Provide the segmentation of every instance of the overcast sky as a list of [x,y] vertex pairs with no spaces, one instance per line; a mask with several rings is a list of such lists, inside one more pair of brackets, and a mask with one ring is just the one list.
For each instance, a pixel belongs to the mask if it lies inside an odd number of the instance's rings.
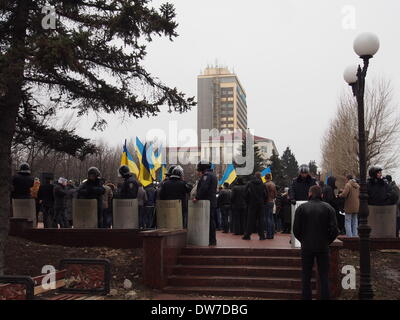
[[[262,0],[170,0],[176,7],[179,37],[172,42],[165,39],[157,39],[148,46],[148,55],[144,63],[146,68],[169,86],[176,87],[190,96],[197,96],[197,75],[209,64],[218,63],[234,69],[247,93],[248,113],[248,125],[257,135],[273,139],[280,153],[289,145],[300,163],[316,160],[319,164],[321,139],[335,113],[337,102],[342,90],[351,90],[344,82],[342,75],[346,66],[359,61],[352,48],[353,40],[359,33],[367,31],[377,33],[382,47],[371,62],[367,81],[382,76],[392,81],[396,104],[400,99],[400,18],[400,0],[367,0],[351,1],[333,0],[282,0],[278,1]],[[197,109],[181,115],[164,112],[157,117],[142,119],[132,119],[121,124],[121,117],[109,118],[109,128],[103,132],[90,132],[82,119],[78,132],[87,137],[101,139],[113,144],[121,144],[125,138],[144,137],[149,129],[158,128],[168,131],[168,120],[176,120],[179,129],[196,129]],[[355,29],[351,28],[353,7],[355,11]],[[155,6],[166,1],[152,1]],[[400,179],[400,173],[395,173],[396,178]]]

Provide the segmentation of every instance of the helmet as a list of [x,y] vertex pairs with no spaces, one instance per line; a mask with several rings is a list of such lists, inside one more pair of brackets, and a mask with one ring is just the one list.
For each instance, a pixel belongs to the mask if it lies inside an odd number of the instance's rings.
[[130,174],[130,170],[128,166],[127,165],[124,165],[120,166],[120,167],[118,171],[119,172],[119,176],[123,177],[128,175]]
[[303,173],[307,173],[308,175],[309,171],[309,166],[306,164],[302,164],[301,166],[300,164],[299,170],[299,174]]
[[22,163],[19,168],[19,173],[30,173],[31,171],[30,172],[30,167],[28,163]]
[[368,171],[370,177],[372,178],[376,178],[378,172],[379,172],[383,170],[380,166],[376,165],[375,165],[371,167],[370,166],[369,173]]
[[203,172],[207,170],[211,169],[212,166],[210,162],[206,162],[200,161],[197,166],[197,171],[199,172]]
[[181,178],[182,177],[184,172],[183,168],[179,165],[178,165],[174,167],[172,171],[171,177],[177,178]]
[[88,176],[93,174],[94,175],[97,177],[100,177],[101,174],[98,168],[94,167],[90,167],[88,170]]
[[176,166],[177,165],[171,165],[168,170],[166,174],[166,177],[170,177],[172,175],[173,171]]

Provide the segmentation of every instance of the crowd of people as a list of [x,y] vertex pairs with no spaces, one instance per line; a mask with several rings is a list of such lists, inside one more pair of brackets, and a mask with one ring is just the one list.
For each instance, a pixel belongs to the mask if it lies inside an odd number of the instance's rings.
[[[311,177],[308,165],[301,165],[298,174],[289,187],[277,187],[271,179],[271,173],[263,177],[259,171],[246,183],[240,176],[232,185],[225,183],[220,187],[210,162],[201,162],[197,165],[198,181],[193,185],[185,181],[183,168],[179,165],[170,166],[164,180],[158,184],[154,183],[144,187],[130,171],[128,166],[123,165],[119,169],[120,182],[116,186],[102,179],[100,171],[94,167],[89,168],[87,178],[79,186],[61,176],[54,184],[49,177],[42,182],[31,176],[29,165],[25,163],[21,165],[12,182],[12,198],[22,199],[31,198],[35,199],[37,213],[41,210],[45,228],[68,228],[73,226],[72,199],[97,199],[98,228],[111,228],[113,223],[112,199],[138,199],[139,227],[143,229],[156,228],[155,208],[158,200],[180,200],[182,207],[182,219],[184,228],[188,227],[188,201],[208,200],[210,204],[209,245],[214,247],[217,243],[216,230],[241,236],[243,240],[250,240],[252,233],[257,233],[260,240],[273,239],[277,232],[292,233],[301,244],[302,270],[302,291],[303,299],[312,299],[311,281],[314,261],[317,260],[321,299],[329,299],[329,246],[340,233],[352,237],[358,237],[358,217],[360,202],[360,183],[350,174],[346,176],[344,188],[339,190],[336,185],[336,177],[327,177],[326,184]],[[381,167],[371,166],[366,187],[368,195],[368,204],[373,206],[396,205],[397,211],[397,224],[396,235],[399,236],[400,214],[400,190],[390,176],[383,177]]]
[[[165,180],[160,183],[156,182],[144,187],[126,165],[119,167],[120,182],[116,185],[103,179],[99,170],[95,167],[89,168],[87,178],[79,185],[63,177],[54,182],[48,177],[42,181],[31,176],[29,164],[22,163],[12,182],[13,188],[12,199],[35,198],[37,218],[40,211],[43,213],[43,223],[45,228],[68,228],[73,226],[72,199],[96,199],[98,211],[98,228],[108,228],[112,227],[112,199],[138,199],[139,219],[139,227],[143,229],[156,228],[156,200],[181,200],[183,226],[187,229],[188,217],[188,201],[210,200],[210,246],[216,243],[215,231],[219,231],[241,235],[243,240],[249,240],[252,233],[257,233],[260,240],[273,239],[276,232],[291,233],[292,227],[292,206],[298,201],[306,201],[310,200],[309,191],[312,186],[317,185],[321,186],[321,200],[329,204],[335,211],[339,233],[352,237],[358,236],[358,220],[360,185],[353,175],[347,174],[343,190],[336,187],[336,178],[332,176],[328,177],[326,183],[319,181],[312,177],[308,165],[300,165],[299,174],[292,182],[290,186],[276,186],[271,179],[271,173],[263,177],[259,171],[246,183],[239,176],[233,184],[225,183],[218,188],[218,180],[210,163],[200,163],[196,166],[200,178],[194,186],[185,181],[183,168],[177,164],[169,167]],[[383,169],[374,165],[369,171],[369,178],[367,183],[368,201],[369,205],[386,205],[397,204],[397,231],[399,231],[400,207],[399,197],[400,190],[390,176],[383,177],[382,173]],[[264,177],[266,182],[261,181]]]

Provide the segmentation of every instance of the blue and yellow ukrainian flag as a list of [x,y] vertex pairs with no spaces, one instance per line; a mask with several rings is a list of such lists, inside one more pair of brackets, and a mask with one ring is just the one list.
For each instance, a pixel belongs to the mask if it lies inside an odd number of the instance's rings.
[[138,137],[136,137],[136,141],[135,150],[139,161],[139,165],[142,161],[142,156],[144,148],[144,145],[143,144]]
[[120,165],[127,165],[132,173],[136,175],[137,178],[139,174],[139,170],[137,166],[127,148],[126,141],[126,139],[123,147],[123,151]]
[[233,164],[229,164],[227,167],[223,176],[219,182],[218,184],[221,185],[225,183],[226,182],[230,184],[232,184],[235,180],[237,177],[236,169],[235,169]]
[[167,171],[167,167],[166,164],[162,164],[160,169],[159,172],[159,180],[160,182],[164,180],[166,176]]
[[162,164],[162,146],[158,147],[157,151],[152,152],[151,155],[152,161],[151,170],[151,174],[154,180],[156,179],[156,172],[161,168]]
[[151,152],[151,148],[148,148],[146,143],[143,148],[143,152],[141,154],[140,170],[139,175],[139,182],[145,187],[152,183],[153,179],[151,175],[151,170],[150,165],[148,159],[152,158],[149,152]]
[[270,167],[265,168],[261,173],[262,179],[262,180],[265,184],[266,181],[265,176],[266,174],[270,174],[271,176],[271,181],[272,179],[272,173]]

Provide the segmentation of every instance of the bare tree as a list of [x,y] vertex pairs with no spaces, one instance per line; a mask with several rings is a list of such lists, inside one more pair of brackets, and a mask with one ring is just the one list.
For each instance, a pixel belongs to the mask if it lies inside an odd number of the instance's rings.
[[[366,87],[365,102],[365,125],[367,136],[367,167],[376,164],[381,165],[385,170],[389,172],[398,168],[400,145],[398,142],[400,126],[400,119],[398,110],[392,101],[392,87],[390,81],[383,79],[373,81],[372,85]],[[336,116],[331,122],[323,138],[321,149],[322,153],[322,168],[324,174],[334,174],[341,183],[347,173],[355,174],[359,174],[358,145],[357,105],[355,99],[350,92],[346,92],[341,95]]]

